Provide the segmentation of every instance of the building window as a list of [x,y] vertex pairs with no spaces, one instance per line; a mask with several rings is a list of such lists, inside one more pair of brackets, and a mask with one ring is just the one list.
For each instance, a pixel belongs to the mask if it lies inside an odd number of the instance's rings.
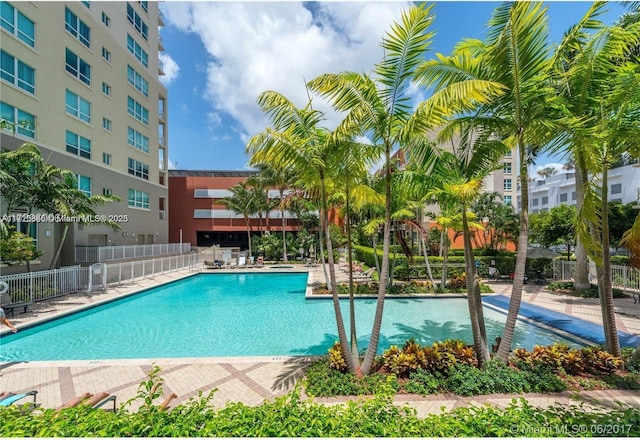
[[574,190],[572,193],[572,201],[575,201],[576,199],[576,193]]
[[70,50],[66,48],[66,70],[74,76],[79,79],[87,85],[91,85],[91,66],[83,60]]
[[109,16],[104,12],[103,11],[101,15],[102,17],[102,21],[107,27],[111,27],[111,20]]
[[87,123],[91,123],[91,103],[67,89],[66,92],[66,112],[71,115]]
[[113,164],[112,163],[112,158],[111,154],[105,153],[103,153],[103,163],[109,165]]
[[149,95],[148,90],[149,85],[148,81],[144,79],[145,78],[129,65],[128,64],[127,74],[128,82],[132,86],[146,97],[150,96]]
[[90,28],[81,20],[69,9],[65,7],[65,29],[70,33],[83,44],[87,47],[91,47]]
[[90,1],[82,1],[83,4],[89,9],[90,9]]
[[540,199],[535,198],[533,199],[532,200],[532,206],[538,206],[539,200]]
[[563,193],[559,194],[559,201],[560,203],[567,202],[568,198],[568,194],[566,193]]
[[511,205],[512,203],[512,196],[510,195],[504,195],[503,197],[503,201],[505,205]]
[[19,39],[31,47],[35,49],[35,23],[8,3],[3,0],[0,4],[0,26]]
[[30,66],[1,49],[0,54],[0,77],[6,81],[32,94],[35,94],[35,70]]
[[127,3],[127,16],[128,20],[140,34],[145,40],[148,40],[148,27],[144,21],[143,21],[141,16],[135,11],[130,3]]
[[622,184],[615,184],[611,185],[611,194],[618,194],[622,193]]
[[110,132],[111,132],[112,122],[110,119],[103,117],[103,120],[102,125],[104,129]]
[[510,162],[505,162],[503,165],[504,174],[511,174],[512,172],[512,163]]
[[127,33],[127,48],[134,57],[143,64],[144,67],[148,67],[148,55],[136,41]]
[[543,198],[542,196],[542,205],[547,205],[548,203],[548,196],[544,196]]
[[148,209],[149,207],[149,194],[145,192],[134,189],[128,188],[128,206],[131,207],[143,208]]
[[511,190],[512,188],[512,179],[508,178],[510,179],[504,179],[503,185],[503,189],[506,190]]
[[66,133],[66,151],[73,154],[87,159],[91,159],[91,140],[78,135],[72,132],[67,130]]
[[146,1],[138,1],[138,2],[142,8],[145,12],[148,12],[148,2]]
[[78,187],[76,187],[88,197],[91,197],[91,179],[92,178],[78,174],[76,175]]
[[128,144],[134,148],[135,148],[146,153],[150,152],[149,151],[149,138],[136,130],[128,126]]
[[137,177],[144,178],[142,179],[149,180],[149,166],[143,163],[128,157],[128,173]]
[[505,158],[512,158],[512,152],[511,150],[509,151],[505,154]]
[[104,47],[102,47],[102,56],[107,62],[111,62],[111,52],[107,49]]
[[132,98],[128,96],[128,105],[127,107],[129,115],[133,116],[135,118],[148,127],[149,121],[149,113],[148,109],[138,102]]
[[102,92],[107,96],[111,96],[111,90],[112,90],[110,85],[104,82],[102,84]]
[[11,125],[6,129],[12,131],[15,124],[15,131],[17,133],[30,138],[35,138],[35,116],[20,109],[3,102],[0,102],[0,119],[5,121]]
[[102,192],[103,194],[103,196],[111,196],[112,194],[112,189],[110,188],[103,188]]

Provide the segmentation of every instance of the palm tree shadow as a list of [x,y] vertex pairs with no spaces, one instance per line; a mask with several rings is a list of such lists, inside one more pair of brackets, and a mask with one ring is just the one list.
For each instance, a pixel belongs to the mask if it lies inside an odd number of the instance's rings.
[[277,378],[272,387],[273,391],[287,390],[295,386],[295,385],[304,375],[308,366],[316,359],[312,356],[302,356],[291,359],[293,360],[285,362],[285,367],[283,372],[277,376]]

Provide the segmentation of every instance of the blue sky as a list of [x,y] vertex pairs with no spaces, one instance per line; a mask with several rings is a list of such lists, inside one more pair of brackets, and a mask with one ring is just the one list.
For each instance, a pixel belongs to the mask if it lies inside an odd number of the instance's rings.
[[[380,42],[383,34],[409,4],[405,2],[224,2],[187,2],[167,1],[159,5],[165,16],[165,25],[160,31],[165,49],[161,56],[166,74],[162,79],[169,92],[169,154],[170,168],[189,169],[239,170],[250,168],[244,150],[248,139],[265,128],[267,122],[256,103],[257,96],[264,90],[275,90],[286,96],[299,106],[305,105],[307,97],[303,82],[323,73],[351,70],[367,72],[383,57]],[[446,1],[435,3],[433,11],[436,16],[432,29],[436,32],[431,53],[448,54],[458,41],[467,37],[484,39],[487,20],[498,3],[481,1],[467,2]],[[590,6],[591,2],[548,2],[551,40],[557,42],[568,27],[578,21]],[[625,10],[617,3],[610,3],[608,13],[601,18],[605,23],[612,23]],[[337,122],[338,116],[330,112],[327,105],[314,100],[314,105],[328,112],[328,126]],[[538,159],[538,166],[559,162],[561,158],[544,156]]]

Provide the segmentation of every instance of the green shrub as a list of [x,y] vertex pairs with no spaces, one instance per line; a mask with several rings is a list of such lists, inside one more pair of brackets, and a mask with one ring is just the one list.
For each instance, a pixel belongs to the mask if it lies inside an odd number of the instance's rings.
[[400,387],[395,377],[387,376],[377,373],[358,378],[353,374],[346,372],[342,372],[332,368],[328,360],[323,358],[310,365],[306,371],[305,386],[307,394],[312,396],[323,397],[365,395],[378,394],[388,386],[386,377],[390,377],[391,386],[396,392]]
[[566,390],[566,385],[548,369],[536,368],[525,371],[514,369],[498,360],[492,360],[481,369],[462,364],[456,365],[451,369],[444,383],[447,389],[454,393],[465,396],[498,393],[507,393],[512,394],[532,392],[556,392]]
[[640,390],[640,373],[636,372],[631,372],[624,375],[614,373],[609,376],[604,376],[603,379],[605,382],[613,386],[617,389]]
[[424,369],[420,369],[410,373],[408,381],[404,384],[404,388],[407,392],[426,396],[424,395],[436,394],[442,387],[443,376],[439,373],[433,374]]

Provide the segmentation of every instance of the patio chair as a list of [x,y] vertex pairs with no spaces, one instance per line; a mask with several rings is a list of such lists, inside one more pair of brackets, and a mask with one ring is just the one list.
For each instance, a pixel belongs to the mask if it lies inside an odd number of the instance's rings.
[[235,258],[230,258],[230,259],[227,264],[227,268],[237,268],[238,266],[237,259]]
[[240,256],[238,260],[238,262],[237,266],[240,268],[245,268],[247,267],[247,263],[246,258],[245,256]]
[[368,271],[355,273],[353,275],[354,281],[359,282],[367,282],[372,281],[372,280],[371,276],[376,269],[373,267],[366,270]]
[[39,391],[34,390],[24,393],[18,393],[6,392],[0,393],[0,407],[5,407],[9,406],[18,401],[24,398],[29,396],[33,396],[33,403],[35,406],[36,400],[36,396]]

